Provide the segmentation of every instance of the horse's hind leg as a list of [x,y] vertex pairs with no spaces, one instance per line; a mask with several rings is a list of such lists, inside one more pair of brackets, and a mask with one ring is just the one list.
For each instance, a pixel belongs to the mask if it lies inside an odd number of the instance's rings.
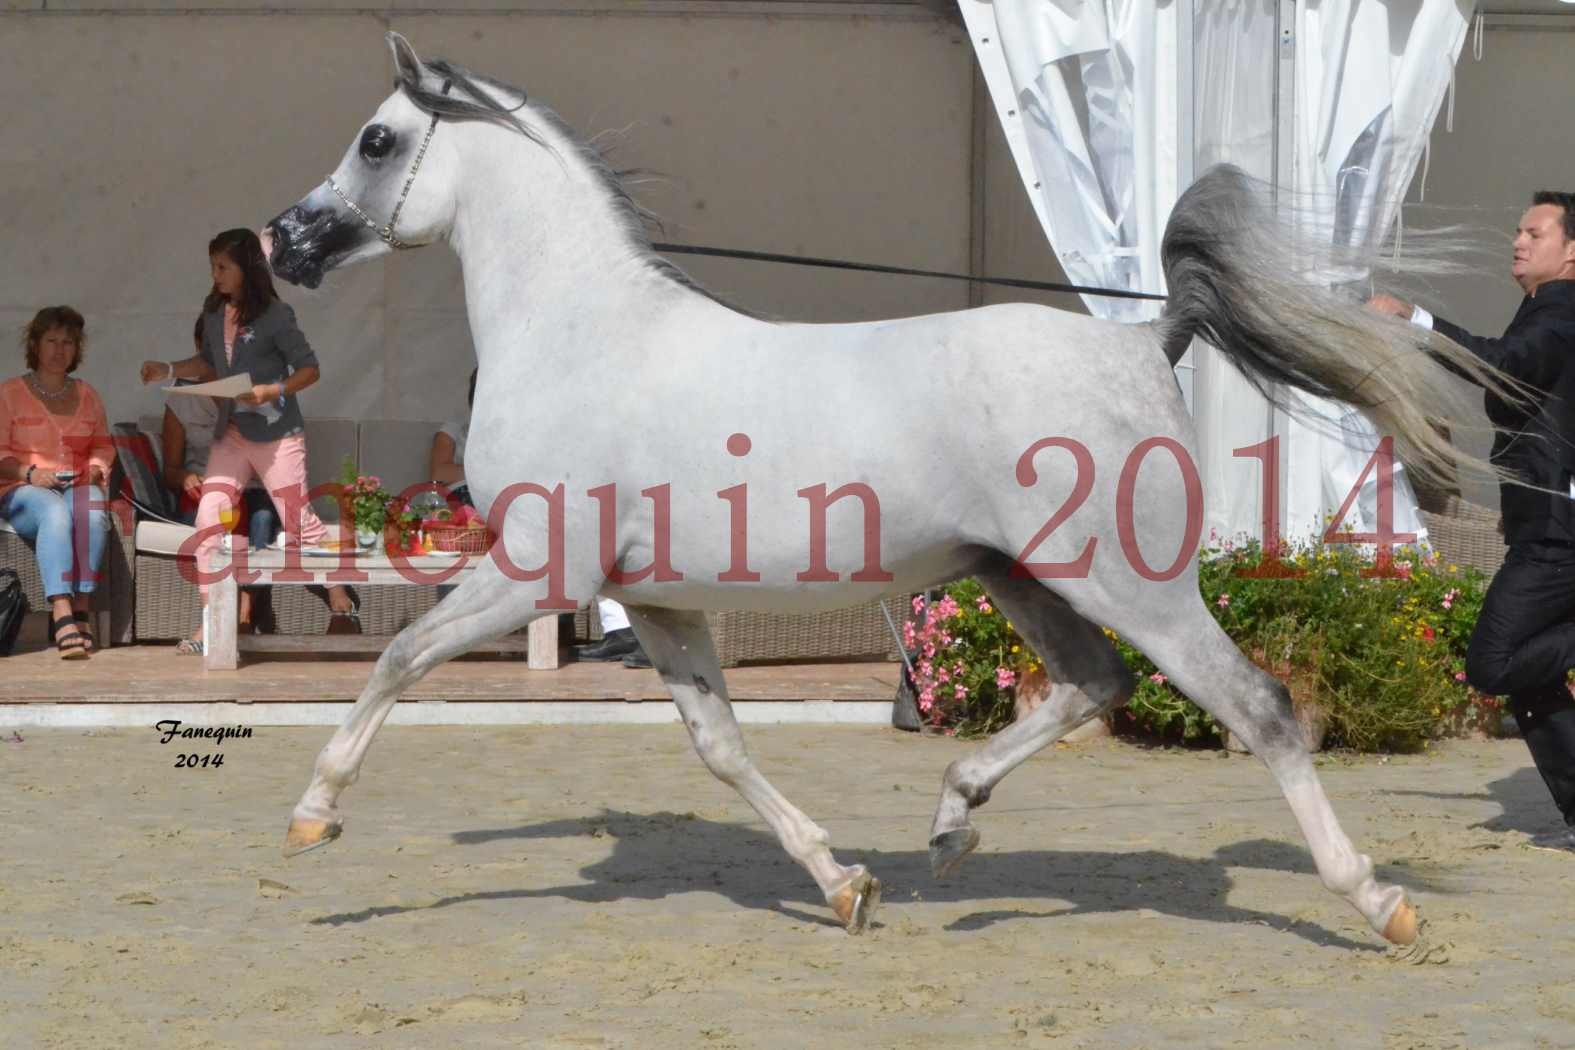
[[979,842],[979,834],[969,823],[969,811],[987,801],[994,786],[1022,761],[1084,722],[1126,701],[1133,689],[1133,677],[1104,633],[1077,613],[1066,602],[1034,579],[1014,579],[1005,571],[978,574],[989,595],[1044,663],[1053,688],[1046,702],[1025,719],[1002,730],[976,753],[952,763],[945,772],[939,804],[931,828],[930,853],[932,869],[938,878],[950,874]]
[[355,779],[374,737],[402,692],[438,665],[473,648],[477,643],[512,632],[542,615],[557,615],[536,610],[533,602],[545,592],[536,586],[508,580],[490,559],[478,566],[454,593],[394,637],[376,663],[361,696],[317,758],[312,781],[293,811],[283,852],[289,857],[323,845],[338,837],[342,827],[337,805],[339,796]]
[[1171,591],[1177,602],[1151,601],[1113,614],[1111,625],[1146,653],[1172,682],[1231,731],[1268,767],[1283,791],[1313,855],[1320,878],[1328,889],[1346,898],[1384,938],[1398,944],[1411,944],[1417,938],[1417,916],[1402,887],[1381,885],[1374,879],[1371,859],[1358,853],[1341,828],[1324,792],[1292,712],[1289,693],[1281,683],[1252,664],[1210,616],[1189,579],[1186,594]]
[[731,708],[710,631],[703,613],[645,607],[625,606],[635,633],[669,690],[700,757],[717,778],[734,788],[771,827],[786,851],[809,872],[850,934],[863,931],[879,901],[880,885],[861,864],[846,868],[836,862],[828,847],[829,836],[783,796],[763,776],[750,760]]

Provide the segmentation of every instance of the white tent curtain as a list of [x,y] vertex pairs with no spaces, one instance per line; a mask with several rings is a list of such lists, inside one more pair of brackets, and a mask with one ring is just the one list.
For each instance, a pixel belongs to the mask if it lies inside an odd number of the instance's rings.
[[[1177,23],[1186,4],[1130,0],[959,0],[978,61],[1036,213],[1069,278],[1106,287],[1162,291],[1158,246],[1184,171],[1230,160],[1264,180],[1274,175],[1278,0],[1197,0],[1191,26]],[[1295,116],[1293,170],[1279,174],[1298,201],[1310,201],[1340,243],[1366,243],[1388,227],[1419,160],[1465,36],[1472,0],[1307,0],[1294,6]],[[1208,526],[1225,536],[1261,531],[1261,481],[1254,466],[1231,453],[1281,432],[1287,502],[1280,515],[1285,535],[1315,535],[1353,486],[1377,441],[1363,419],[1338,405],[1312,406],[1327,422],[1310,426],[1279,418],[1242,377],[1205,346],[1194,348],[1195,372],[1183,386],[1198,422],[1200,467],[1207,494]],[[1084,299],[1094,315],[1129,322],[1156,317],[1158,304],[1089,296]],[[1417,531],[1414,500],[1403,478],[1396,479],[1396,530]],[[1375,478],[1346,519],[1364,531],[1374,527]],[[1183,85],[1178,52],[1186,44],[1194,59],[1193,83]],[[1178,133],[1189,115],[1191,136]]]
[[[1067,275],[1076,283],[1137,291],[1163,292],[1158,239],[1177,194],[1177,27],[1176,4],[1093,0],[959,0],[978,60],[1033,207]],[[1084,301],[1095,316],[1134,323],[1159,316],[1158,302],[1087,296]]]
[[[1423,156],[1429,134],[1448,91],[1474,6],[1473,0],[1310,0],[1296,5],[1296,53],[1293,200],[1309,203],[1321,237],[1337,245],[1377,245],[1399,217],[1400,204]],[[1326,515],[1336,513],[1366,467],[1379,437],[1365,417],[1345,406],[1304,398],[1316,421],[1289,420],[1285,423],[1286,525],[1288,535],[1316,535]],[[1396,464],[1393,530],[1425,535],[1408,481]],[[1367,478],[1346,520],[1365,532],[1376,529],[1377,471]]]
[[[1194,16],[1194,170],[1200,172],[1217,163],[1232,163],[1266,184],[1275,177],[1275,88],[1278,60],[1277,0],[1198,0]],[[1252,460],[1234,457],[1234,451],[1266,440],[1273,431],[1275,414],[1269,401],[1213,347],[1195,340],[1191,353],[1194,361],[1192,410],[1197,424],[1197,455],[1206,493],[1204,530],[1217,536],[1260,535],[1263,515],[1261,473]]]

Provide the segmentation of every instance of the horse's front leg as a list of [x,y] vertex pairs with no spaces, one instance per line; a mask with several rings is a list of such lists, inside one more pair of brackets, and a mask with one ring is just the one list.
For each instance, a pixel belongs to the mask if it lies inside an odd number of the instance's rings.
[[490,559],[483,561],[448,597],[393,638],[384,650],[357,702],[317,758],[311,782],[293,811],[283,852],[289,857],[325,845],[340,835],[342,824],[337,804],[341,792],[355,781],[373,739],[402,693],[438,665],[473,648],[479,643],[511,633],[543,615],[556,615],[555,611],[538,610],[534,603],[547,592],[544,583],[508,580]]
[[862,864],[846,867],[837,863],[828,846],[830,836],[780,794],[751,762],[729,702],[710,631],[703,613],[631,606],[626,608],[634,631],[669,690],[701,759],[716,777],[734,788],[770,826],[787,852],[809,872],[849,933],[862,933],[878,904],[881,885]]

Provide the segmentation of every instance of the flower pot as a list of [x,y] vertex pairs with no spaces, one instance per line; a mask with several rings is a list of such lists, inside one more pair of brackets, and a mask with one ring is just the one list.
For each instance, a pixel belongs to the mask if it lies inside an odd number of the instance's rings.
[[1293,697],[1293,712],[1302,734],[1304,744],[1310,754],[1322,750],[1327,735],[1330,718],[1329,712],[1322,704],[1315,700]]
[[[1322,749],[1327,738],[1329,712],[1316,700],[1298,698],[1293,695],[1292,703],[1293,715],[1300,731],[1305,749],[1310,753],[1316,753]],[[1248,753],[1247,747],[1231,732],[1225,729],[1222,733],[1223,746],[1230,751],[1243,754]]]
[[1049,698],[1052,686],[1044,669],[1039,668],[1034,670],[1024,672],[1014,685],[1014,722],[1022,722]]
[[377,541],[379,533],[376,530],[360,528],[358,527],[355,532],[356,541],[359,548],[366,549],[373,547]]
[[[1014,686],[1014,721],[1021,721],[1026,718],[1049,698],[1053,685],[1042,667],[1031,671],[1024,672]],[[1112,731],[1105,717],[1097,717],[1070,731],[1059,739],[1068,743],[1082,743],[1110,736]]]

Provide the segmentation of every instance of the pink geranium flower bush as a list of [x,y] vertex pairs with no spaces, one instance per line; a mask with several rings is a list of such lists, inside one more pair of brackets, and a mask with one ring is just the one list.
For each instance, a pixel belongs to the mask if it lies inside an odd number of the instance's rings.
[[1014,689],[1024,674],[1039,668],[1038,662],[1008,621],[996,610],[977,582],[970,579],[951,584],[940,599],[928,603],[922,595],[913,598],[911,619],[903,626],[903,642],[913,659],[915,697],[922,719],[930,725],[955,729],[961,736],[993,732],[1012,721]]
[[395,500],[394,495],[384,490],[380,476],[360,474],[353,459],[347,456],[343,459],[339,483],[342,487],[341,500],[342,507],[348,511],[356,529],[375,532],[381,534],[390,516],[390,506]]

